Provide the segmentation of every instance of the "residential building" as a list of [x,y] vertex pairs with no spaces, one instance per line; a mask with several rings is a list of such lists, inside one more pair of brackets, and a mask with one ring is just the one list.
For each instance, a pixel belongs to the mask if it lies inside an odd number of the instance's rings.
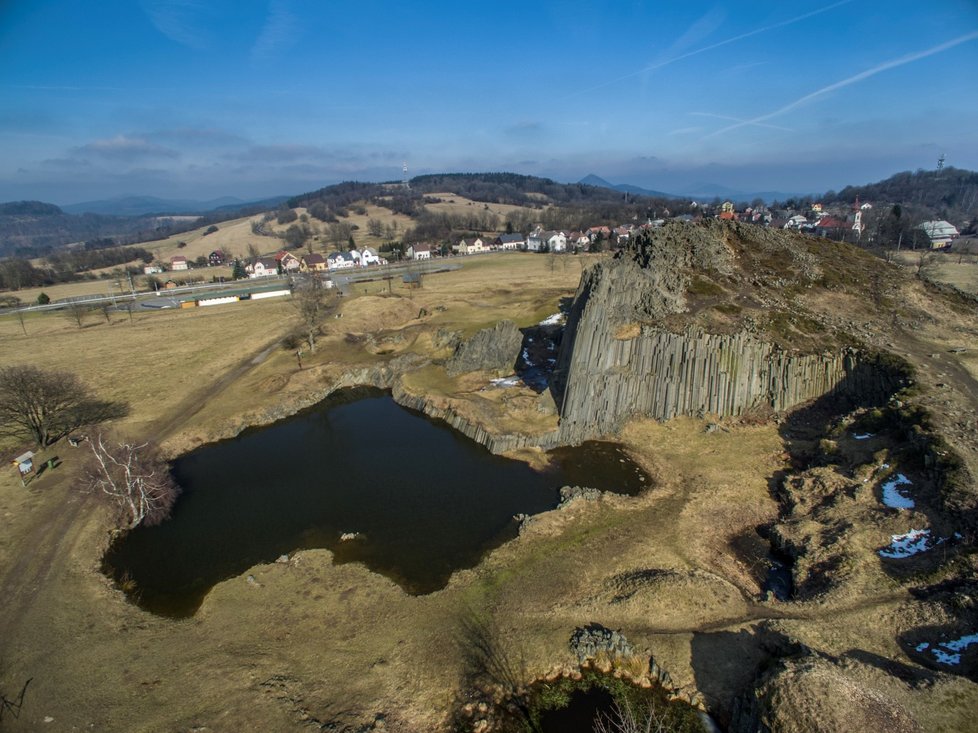
[[376,250],[366,247],[360,251],[360,265],[366,267],[366,266],[386,264],[386,259],[380,257]]
[[511,234],[501,234],[493,241],[497,248],[505,251],[518,250],[526,249],[526,239],[522,234],[516,233]]
[[[359,253],[355,251],[352,252],[340,252],[338,251],[330,253],[326,258],[328,270],[348,269],[356,267],[359,261]],[[356,252],[357,256],[352,256]]]
[[918,227],[929,237],[932,249],[945,249],[950,247],[953,240],[958,237],[960,233],[958,229],[945,220],[934,220],[921,223]]
[[431,245],[426,243],[420,243],[409,246],[406,252],[406,258],[416,260],[426,260],[431,258]]
[[459,255],[479,254],[484,253],[489,251],[488,243],[480,237],[470,239],[463,239],[453,248]]
[[296,256],[289,252],[282,250],[277,253],[274,257],[279,266],[279,270],[282,272],[296,272],[301,270],[301,262]]
[[302,272],[322,272],[328,269],[326,259],[322,254],[316,253],[310,253],[302,256],[300,263],[300,268]]
[[274,257],[264,257],[258,259],[254,264],[247,265],[245,269],[250,278],[270,277],[279,275],[278,264]]

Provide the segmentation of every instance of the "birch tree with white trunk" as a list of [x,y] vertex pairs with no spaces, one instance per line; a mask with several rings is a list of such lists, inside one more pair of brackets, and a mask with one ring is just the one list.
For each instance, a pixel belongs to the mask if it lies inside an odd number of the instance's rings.
[[91,438],[90,443],[94,458],[90,479],[92,489],[102,493],[121,510],[127,528],[132,529],[141,524],[150,526],[159,524],[168,518],[181,489],[171,477],[168,465],[149,442],[137,443],[133,441],[107,439],[99,433]]

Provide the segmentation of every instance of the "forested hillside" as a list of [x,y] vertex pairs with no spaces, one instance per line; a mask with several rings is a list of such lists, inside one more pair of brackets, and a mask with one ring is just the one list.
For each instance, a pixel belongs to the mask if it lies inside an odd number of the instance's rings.
[[859,186],[848,186],[837,193],[829,191],[824,198],[822,203],[840,203],[853,204],[855,200],[894,204],[919,210],[923,216],[951,221],[957,225],[974,220],[978,213],[978,173],[949,167],[942,170],[924,170],[900,172],[880,182]]

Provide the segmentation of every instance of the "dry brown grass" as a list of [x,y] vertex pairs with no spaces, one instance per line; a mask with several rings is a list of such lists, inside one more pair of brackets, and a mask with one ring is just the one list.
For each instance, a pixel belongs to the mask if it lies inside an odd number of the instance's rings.
[[506,215],[514,211],[524,211],[536,217],[539,217],[539,210],[511,204],[477,202],[454,193],[448,192],[428,194],[432,197],[442,199],[440,203],[426,203],[425,208],[433,213],[460,215],[468,215],[484,211],[484,212],[497,215],[500,220],[500,226],[504,223]]
[[912,271],[916,271],[919,265],[919,257],[929,257],[929,263],[926,267],[926,274],[929,279],[954,286],[968,293],[978,294],[978,256],[951,252],[938,252],[904,251],[894,253],[895,261],[908,268]]
[[90,317],[82,329],[57,312],[32,315],[26,322],[28,336],[24,333],[15,317],[0,318],[0,365],[27,363],[45,368],[74,372],[102,398],[124,401],[131,405],[131,415],[124,421],[129,427],[143,426],[164,414],[197,388],[215,381],[246,355],[258,351],[271,340],[284,334],[295,316],[288,303],[271,299],[204,308],[155,312],[135,312],[132,324],[126,314],[111,314],[110,324],[100,315]]

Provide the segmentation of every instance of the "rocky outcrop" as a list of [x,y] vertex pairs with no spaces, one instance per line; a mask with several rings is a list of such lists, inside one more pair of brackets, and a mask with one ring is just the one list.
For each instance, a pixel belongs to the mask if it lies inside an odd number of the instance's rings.
[[625,256],[599,263],[583,274],[568,321],[551,387],[560,410],[562,444],[615,433],[623,420],[638,414],[663,420],[682,415],[738,416],[752,410],[780,412],[833,391],[852,391],[865,401],[882,402],[898,388],[901,375],[869,367],[865,356],[851,349],[806,354],[783,349],[752,332],[747,323],[731,333],[709,333],[689,325],[679,330],[675,320],[686,310],[690,272],[704,271],[726,283],[733,256],[709,230],[691,229],[685,250],[672,238],[664,248],[652,247],[652,240],[641,239]]
[[511,372],[519,354],[524,336],[513,322],[507,320],[496,323],[493,327],[481,330],[471,338],[457,345],[454,353],[446,363],[445,368],[449,376],[457,376],[463,373],[481,370],[491,371],[500,370]]
[[448,407],[439,407],[423,396],[414,394],[404,389],[403,385],[398,382],[393,385],[392,396],[398,404],[444,422],[457,431],[483,445],[495,455],[530,447],[551,448],[558,445],[558,436],[555,432],[542,435],[528,435],[517,433],[494,433],[489,431],[485,427],[470,420]]
[[600,654],[613,658],[618,657],[631,657],[635,655],[635,650],[620,631],[614,631],[598,624],[594,623],[584,627],[578,627],[573,633],[569,642],[570,647],[577,657],[579,663],[583,663],[596,657]]

